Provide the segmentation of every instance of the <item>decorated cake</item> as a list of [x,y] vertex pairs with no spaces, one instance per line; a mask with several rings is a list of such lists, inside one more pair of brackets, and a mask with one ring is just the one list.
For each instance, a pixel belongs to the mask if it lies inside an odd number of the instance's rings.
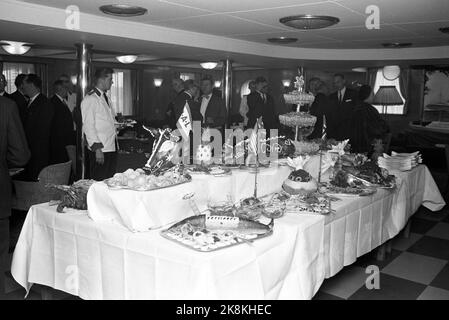
[[317,119],[316,117],[309,114],[305,112],[290,112],[290,113],[279,115],[279,119],[281,123],[282,124],[286,126],[293,127],[314,127],[315,124]]
[[294,159],[288,159],[288,165],[296,169],[290,173],[290,174],[283,184],[283,189],[288,193],[293,195],[300,194],[308,194],[316,191],[318,187],[316,180],[306,171],[303,168],[310,158],[308,157],[303,157],[299,157]]
[[315,98],[312,94],[303,92],[296,91],[292,91],[292,92],[285,94],[284,95],[284,99],[286,103],[291,104],[308,104],[313,103],[313,102]]
[[284,181],[283,185],[283,189],[290,194],[294,195],[295,194],[307,194],[312,193],[316,191],[318,186],[316,180],[306,171],[302,169],[293,171],[289,176],[288,179]]

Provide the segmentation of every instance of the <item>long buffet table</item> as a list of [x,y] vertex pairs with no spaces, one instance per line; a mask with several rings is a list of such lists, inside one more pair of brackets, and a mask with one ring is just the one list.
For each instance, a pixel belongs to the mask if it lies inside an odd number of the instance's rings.
[[[143,232],[133,232],[118,220],[104,219],[94,222],[85,211],[69,210],[64,214],[57,213],[54,207],[44,204],[32,207],[29,212],[14,253],[11,271],[14,278],[28,291],[33,283],[43,284],[86,299],[311,299],[326,278],[335,275],[345,266],[354,262],[356,258],[374,249],[400,232],[410,217],[421,204],[434,211],[440,210],[445,204],[427,167],[421,165],[408,172],[397,173],[398,187],[394,190],[380,190],[370,197],[345,197],[333,206],[337,213],[326,216],[290,212],[280,219],[276,220],[273,235],[250,244],[245,244],[209,253],[199,253],[179,245],[159,236],[160,229]],[[219,187],[223,180],[217,179],[205,181],[198,176],[190,185],[197,183],[204,188],[224,193]],[[268,193],[283,172],[261,175],[259,184],[266,186]],[[254,175],[239,177],[240,173],[233,178],[245,181]],[[167,197],[179,187],[166,189]]]

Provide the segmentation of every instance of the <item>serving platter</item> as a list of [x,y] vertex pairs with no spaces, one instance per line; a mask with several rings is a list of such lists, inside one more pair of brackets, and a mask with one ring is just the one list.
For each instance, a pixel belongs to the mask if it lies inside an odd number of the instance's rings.
[[124,185],[118,184],[114,182],[113,178],[111,178],[103,180],[103,182],[107,185],[110,190],[127,190],[138,191],[142,192],[153,191],[168,188],[191,182],[192,178],[189,174],[183,174],[182,177],[183,178],[181,181],[167,185],[156,186],[156,187],[149,185],[142,187],[130,187],[126,185]]
[[233,217],[197,215],[187,218],[177,223],[165,230],[161,231],[161,236],[178,244],[199,252],[211,252],[245,243],[249,244],[256,240],[266,237],[272,234],[274,224],[273,220],[267,225],[246,219]]
[[377,188],[372,188],[350,187],[340,187],[333,185],[330,183],[321,183],[319,187],[319,191],[328,195],[349,197],[368,196],[375,194],[377,192]]

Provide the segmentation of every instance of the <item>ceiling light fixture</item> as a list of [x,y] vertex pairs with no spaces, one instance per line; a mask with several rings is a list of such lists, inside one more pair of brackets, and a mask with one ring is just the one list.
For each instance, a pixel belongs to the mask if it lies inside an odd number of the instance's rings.
[[205,69],[213,69],[219,64],[215,62],[202,62],[204,63],[200,63],[201,67]]
[[279,19],[280,23],[293,28],[307,30],[316,29],[320,29],[328,27],[336,24],[340,21],[339,18],[331,16],[325,16],[306,14],[304,15],[289,16]]
[[357,68],[353,68],[352,71],[357,72],[363,72],[361,73],[367,72],[367,68],[365,67],[355,67]]
[[283,37],[283,36],[281,37],[269,38],[267,39],[269,42],[283,44],[293,43],[297,41],[298,39],[299,38],[287,37]]
[[155,77],[154,82],[155,87],[161,87],[163,80],[164,79],[156,78]]
[[133,55],[127,55],[123,56],[117,56],[116,59],[120,62],[124,64],[130,64],[136,61],[138,57],[139,56]]
[[27,43],[11,41],[2,41],[4,40],[0,41],[3,49],[8,53],[12,55],[22,55],[28,52],[31,48]]
[[449,27],[441,27],[443,28],[439,28],[439,31],[446,34],[449,34]]
[[103,13],[110,15],[124,17],[130,17],[143,15],[147,13],[149,11],[145,8],[141,7],[122,4],[114,4],[112,5],[104,5],[99,8]]
[[395,42],[391,43],[383,43],[382,46],[386,48],[403,48],[412,46],[412,43],[402,43]]

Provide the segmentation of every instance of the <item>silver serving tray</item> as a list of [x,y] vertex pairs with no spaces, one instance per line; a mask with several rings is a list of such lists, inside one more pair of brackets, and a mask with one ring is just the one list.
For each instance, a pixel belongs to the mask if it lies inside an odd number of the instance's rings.
[[107,183],[110,179],[106,179],[102,181],[107,185],[110,190],[129,190],[142,192],[153,191],[176,186],[190,182],[191,182],[192,178],[189,174],[184,174],[184,177],[188,180],[165,186],[154,188],[133,188],[126,186],[111,186]]
[[[213,232],[218,229],[212,229],[210,230],[206,228],[206,215],[198,215],[187,218],[160,232],[161,236],[165,238],[178,244],[196,251],[201,252],[211,252],[231,247],[242,244],[247,244],[252,245],[253,241],[270,236],[273,232],[274,220],[271,220],[270,224],[266,225],[256,221],[248,220],[250,219],[239,218],[239,228],[236,230],[245,230],[245,227],[251,228],[258,229],[265,232],[249,239],[238,237],[233,238],[234,241],[229,243],[222,246],[210,247],[212,246],[196,247],[186,243],[174,237],[174,230],[188,223],[196,227],[204,229],[209,232]],[[225,227],[221,230],[232,230]]]

